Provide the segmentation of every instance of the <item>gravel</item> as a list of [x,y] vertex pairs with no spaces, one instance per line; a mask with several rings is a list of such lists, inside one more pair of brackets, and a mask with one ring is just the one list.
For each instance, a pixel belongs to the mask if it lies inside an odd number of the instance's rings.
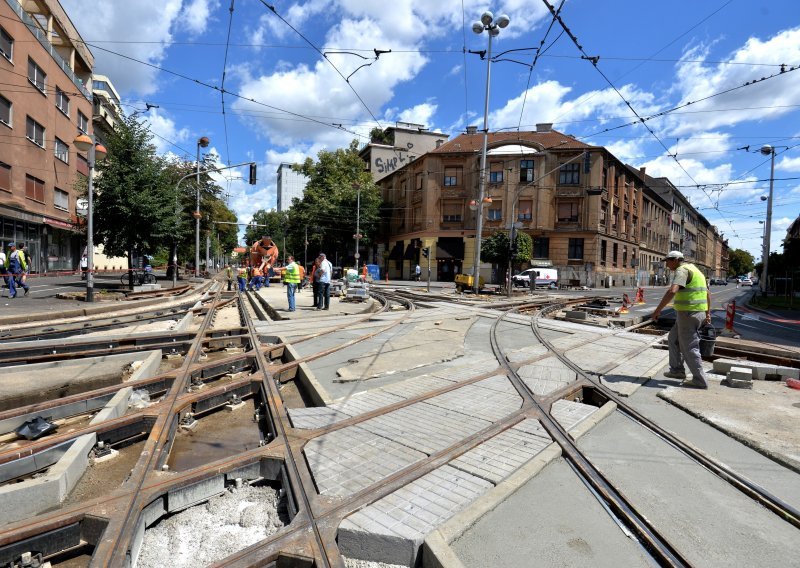
[[409,568],[404,565],[389,564],[378,562],[370,561],[348,558],[344,558],[345,562],[345,566],[348,568]]
[[273,534],[288,523],[284,507],[279,505],[277,491],[271,487],[245,486],[240,489],[233,489],[202,504],[191,507],[177,514],[163,519],[145,531],[142,547],[136,564],[138,568],[163,567],[167,558],[171,568],[204,566],[220,560]]

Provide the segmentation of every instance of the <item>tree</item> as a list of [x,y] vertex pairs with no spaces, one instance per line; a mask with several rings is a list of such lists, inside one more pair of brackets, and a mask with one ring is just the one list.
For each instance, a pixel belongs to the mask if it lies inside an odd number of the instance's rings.
[[[137,120],[134,115],[122,119],[107,140],[108,155],[105,160],[97,162],[96,197],[93,204],[94,226],[97,241],[102,243],[106,254],[113,256],[127,256],[129,269],[133,268],[133,253],[151,253],[169,241],[174,224],[174,191],[164,160],[156,155],[155,147],[149,142],[151,136],[148,128]],[[132,272],[129,285],[133,286]]]
[[332,260],[337,251],[346,262],[353,262],[354,242],[357,223],[357,197],[360,191],[359,231],[362,235],[360,242],[361,249],[371,246],[376,241],[379,224],[381,201],[380,193],[358,152],[358,144],[355,140],[347,148],[330,151],[323,150],[318,153],[316,162],[309,157],[302,165],[293,168],[309,178],[302,200],[295,200],[288,212],[289,221],[288,226],[287,248],[297,256],[304,248],[306,229],[309,242],[315,252],[324,251]]
[[248,226],[245,232],[245,243],[249,246],[264,235],[271,236],[275,243],[282,248],[282,244],[287,234],[288,216],[286,212],[268,211],[262,209],[253,214],[252,223],[266,226]]
[[505,273],[508,269],[509,259],[511,260],[512,267],[521,263],[531,261],[533,246],[532,238],[527,233],[519,231],[516,234],[514,241],[516,245],[516,252],[512,257],[509,245],[509,238],[507,232],[497,232],[488,238],[482,241],[481,252],[481,260],[499,265]]
[[729,274],[738,275],[746,274],[753,270],[754,266],[754,258],[752,254],[742,249],[731,249],[729,252]]

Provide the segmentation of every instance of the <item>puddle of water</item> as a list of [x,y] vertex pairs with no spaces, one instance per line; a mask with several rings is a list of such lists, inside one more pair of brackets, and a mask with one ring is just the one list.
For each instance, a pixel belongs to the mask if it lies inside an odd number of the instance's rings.
[[253,400],[246,400],[244,406],[232,412],[223,409],[198,419],[200,424],[192,431],[177,431],[168,462],[169,469],[175,471],[185,471],[225,457],[231,456],[258,447],[261,438],[258,426],[253,420],[255,409]]

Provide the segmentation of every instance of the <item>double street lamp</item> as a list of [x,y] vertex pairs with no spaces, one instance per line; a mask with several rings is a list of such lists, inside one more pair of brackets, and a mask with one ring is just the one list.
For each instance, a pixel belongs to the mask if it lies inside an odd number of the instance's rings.
[[194,276],[199,277],[200,249],[200,221],[201,217],[200,206],[200,147],[207,148],[211,142],[208,137],[204,136],[198,139],[197,144],[196,180],[196,209],[193,215],[196,219],[195,258]]
[[87,215],[87,271],[86,294],[86,302],[93,302],[94,298],[93,263],[94,246],[93,235],[93,175],[96,159],[103,160],[107,154],[106,148],[101,144],[97,143],[94,135],[80,134],[73,140],[73,144],[80,152],[87,152],[88,166]]
[[760,149],[761,155],[769,155],[771,159],[770,184],[767,202],[767,212],[763,245],[763,267],[760,287],[764,295],[767,295],[768,285],[768,265],[770,249],[771,223],[772,216],[773,194],[775,156],[775,147],[768,145],[763,145]]
[[486,169],[488,136],[488,120],[491,64],[492,56],[492,38],[500,34],[500,29],[508,26],[510,22],[509,16],[501,15],[496,20],[491,12],[487,11],[482,14],[480,21],[473,23],[472,28],[473,32],[479,35],[488,31],[487,68],[485,94],[483,137],[480,171],[478,198],[475,205],[480,204],[480,208],[477,218],[473,277],[473,291],[477,295],[479,291],[481,241],[483,224],[482,209],[485,202]]

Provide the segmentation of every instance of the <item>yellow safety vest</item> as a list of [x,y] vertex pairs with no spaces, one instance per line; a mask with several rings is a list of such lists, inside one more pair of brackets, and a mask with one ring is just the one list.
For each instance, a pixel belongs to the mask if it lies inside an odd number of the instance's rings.
[[299,265],[293,262],[286,266],[284,272],[284,283],[293,283],[298,284],[300,281],[300,276]]
[[708,309],[707,298],[707,287],[705,278],[701,271],[692,264],[686,264],[680,265],[689,271],[690,278],[686,286],[677,292],[674,298],[673,306],[676,311],[704,312]]

